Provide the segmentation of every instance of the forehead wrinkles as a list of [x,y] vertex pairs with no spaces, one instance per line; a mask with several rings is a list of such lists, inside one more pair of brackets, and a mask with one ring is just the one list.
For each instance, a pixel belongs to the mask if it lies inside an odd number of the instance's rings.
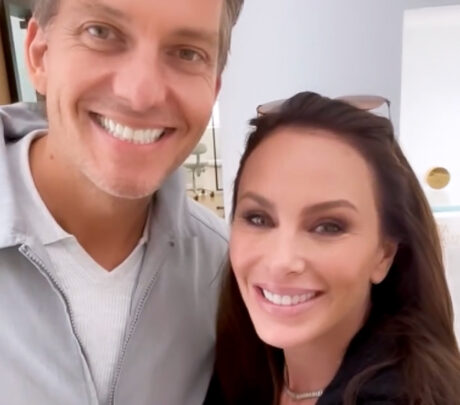
[[61,4],[61,10],[65,8],[71,13],[84,14],[94,14],[103,15],[119,19],[130,20],[137,25],[150,23],[152,25],[167,27],[171,27],[171,30],[179,30],[208,31],[219,32],[223,6],[215,1],[203,0],[196,0],[207,3],[199,7],[182,6],[185,0],[160,0],[151,2],[144,0],[96,0],[92,1],[84,0],[60,0]]

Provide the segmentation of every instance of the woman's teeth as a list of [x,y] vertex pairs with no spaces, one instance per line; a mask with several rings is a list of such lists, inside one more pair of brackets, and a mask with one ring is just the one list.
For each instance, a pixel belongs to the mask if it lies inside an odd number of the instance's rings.
[[306,293],[299,295],[282,295],[276,294],[264,289],[262,289],[263,294],[265,298],[270,302],[276,305],[285,306],[291,306],[300,304],[305,302],[315,297],[317,293],[313,292]]
[[137,144],[150,144],[155,142],[162,137],[165,132],[165,128],[159,129],[134,129],[116,122],[106,117],[98,116],[98,121],[101,126],[109,133],[116,138],[126,142]]

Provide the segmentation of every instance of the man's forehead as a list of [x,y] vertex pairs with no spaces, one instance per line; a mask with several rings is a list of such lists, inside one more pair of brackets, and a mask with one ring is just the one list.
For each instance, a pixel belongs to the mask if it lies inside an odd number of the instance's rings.
[[89,1],[91,0],[71,0],[72,9],[77,12],[87,12],[99,14],[103,14],[117,18],[129,18],[129,14],[124,13],[124,12],[109,2],[108,3],[103,1],[97,0]]
[[190,10],[200,11],[195,15],[205,15],[210,16],[213,14],[220,17],[222,13],[225,0],[59,0],[68,4],[74,12],[87,12],[107,15],[112,17],[130,19],[138,10],[142,11],[145,17],[150,17],[161,12],[172,14],[182,19],[187,20],[193,19],[193,15]]
[[[140,18],[149,22],[152,16],[151,13],[155,15],[164,10],[169,16],[173,15],[179,25],[172,27],[174,35],[180,38],[189,38],[207,43],[212,46],[217,46],[219,41],[219,30],[221,19],[223,0],[111,0],[65,0],[70,7],[72,12],[76,15],[89,14],[101,17],[105,17],[127,23],[138,23]],[[207,4],[213,6],[207,11],[210,16],[215,15],[215,19],[214,24],[211,18],[203,18],[204,9],[196,6]],[[197,3],[193,9],[201,12],[196,13],[185,10],[181,5],[185,1],[190,2],[189,5]],[[167,7],[164,7],[164,3],[169,3]]]

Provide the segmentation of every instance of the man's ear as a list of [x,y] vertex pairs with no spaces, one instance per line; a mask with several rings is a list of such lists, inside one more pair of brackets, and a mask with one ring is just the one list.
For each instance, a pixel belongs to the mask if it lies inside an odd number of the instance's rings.
[[25,44],[25,51],[26,63],[30,79],[36,91],[44,96],[46,95],[47,81],[46,54],[48,47],[46,35],[45,31],[39,24],[35,18],[32,18],[29,22],[26,35]]
[[371,274],[370,280],[372,284],[380,284],[386,277],[392,265],[399,246],[395,241],[390,240],[382,241],[381,251],[381,255],[376,267],[373,270]]

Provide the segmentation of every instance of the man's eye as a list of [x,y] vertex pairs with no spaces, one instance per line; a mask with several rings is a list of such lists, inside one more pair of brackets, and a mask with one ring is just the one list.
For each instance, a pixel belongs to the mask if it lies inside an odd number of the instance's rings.
[[114,30],[109,27],[101,25],[92,25],[88,27],[87,26],[86,30],[92,37],[103,40],[109,40],[116,39],[116,35],[114,31]]
[[328,235],[334,235],[339,234],[343,232],[343,227],[340,225],[336,223],[332,222],[327,222],[329,223],[323,223],[319,225],[314,228],[314,232],[316,233]]
[[187,61],[193,62],[197,62],[203,60],[204,58],[200,53],[192,49],[189,49],[186,48],[178,50],[178,55],[180,59]]

